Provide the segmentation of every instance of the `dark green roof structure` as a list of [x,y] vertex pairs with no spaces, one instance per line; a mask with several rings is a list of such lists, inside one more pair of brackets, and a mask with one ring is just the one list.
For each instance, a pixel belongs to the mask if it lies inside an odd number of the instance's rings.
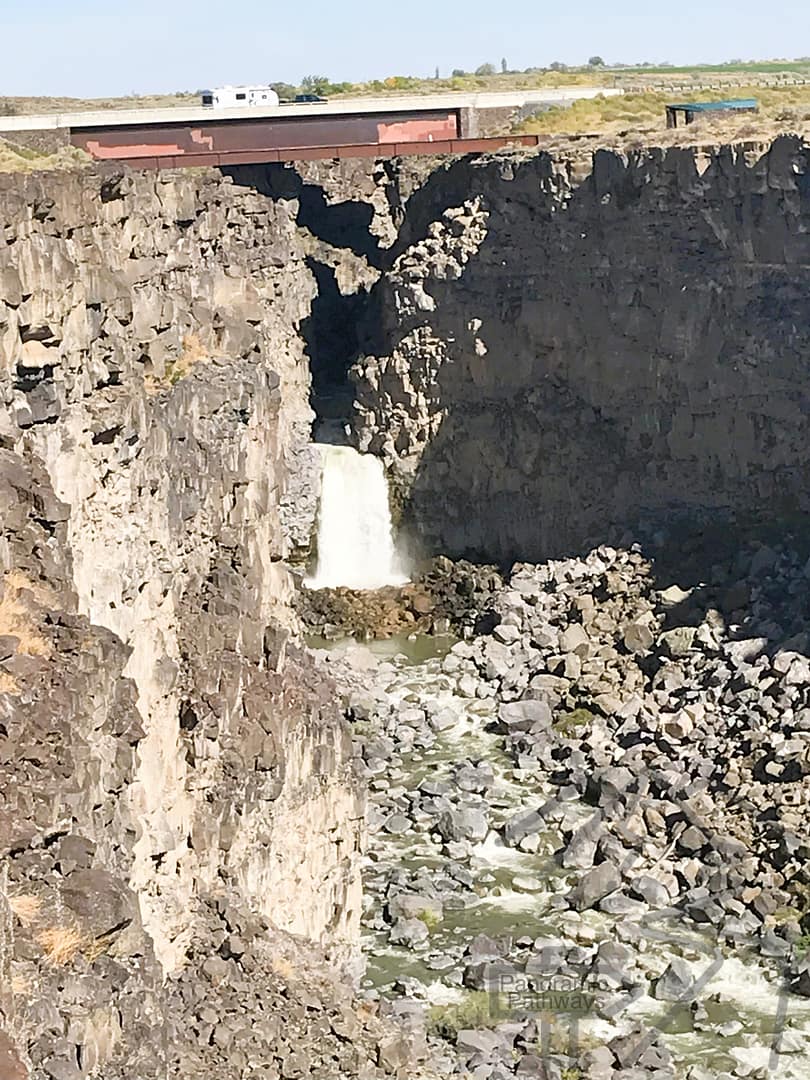
[[698,117],[713,113],[732,112],[758,112],[758,103],[756,99],[732,99],[717,101],[689,103],[666,105],[667,128],[678,128],[678,116],[682,112],[687,125],[692,123]]

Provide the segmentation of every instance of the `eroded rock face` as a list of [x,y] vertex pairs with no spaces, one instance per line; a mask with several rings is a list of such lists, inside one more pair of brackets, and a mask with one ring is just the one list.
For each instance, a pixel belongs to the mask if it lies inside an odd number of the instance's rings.
[[[228,618],[219,618],[221,642],[190,660],[174,755],[185,763],[185,794],[191,814],[188,850],[198,853],[194,894],[188,902],[181,964],[165,979],[165,939],[151,932],[143,891],[168,889],[160,864],[175,857],[168,841],[155,831],[134,794],[143,783],[146,738],[134,681],[124,675],[130,651],[115,634],[78,613],[67,541],[69,508],[55,498],[43,467],[3,448],[0,452],[0,508],[4,527],[0,552],[0,962],[0,1073],[9,1080],[27,1080],[28,1076],[70,1077],[195,1076],[207,1071],[223,1077],[362,1076],[372,1080],[417,1074],[423,1042],[355,1001],[347,984],[328,965],[343,937],[353,944],[359,801],[347,769],[348,745],[322,674],[292,646],[285,661],[286,632],[269,628],[263,639],[263,666],[228,644]],[[318,927],[327,950],[293,938],[275,928],[283,921],[310,938]],[[156,871],[151,881],[139,881],[144,843]],[[312,872],[322,875],[313,896]]]
[[381,454],[405,476],[418,531],[429,550],[506,560],[562,554],[615,536],[641,518],[666,522],[679,513],[806,508],[807,449],[804,428],[808,327],[796,268],[807,260],[807,148],[799,139],[782,138],[769,145],[703,149],[645,149],[625,155],[601,151],[585,158],[563,153],[455,161],[409,198],[393,264],[376,292],[385,340],[355,366],[358,400],[356,431],[360,448]]
[[289,649],[291,579],[283,560],[307,525],[295,519],[297,472],[309,436],[308,370],[298,329],[315,291],[294,203],[278,202],[212,173],[169,177],[84,174],[2,181],[3,228],[0,249],[0,434],[29,467],[40,461],[50,497],[61,532],[47,545],[62,559],[77,611],[116,642],[141,726],[132,772],[115,787],[131,814],[134,839],[128,872],[160,961],[168,971],[183,965],[194,932],[196,896],[226,880],[275,926],[311,938],[343,955],[354,947],[359,913],[358,857],[364,806],[351,772],[348,742],[328,692],[304,655]]
[[328,681],[291,637],[296,628],[286,556],[308,528],[295,492],[311,416],[306,398],[309,377],[297,328],[314,291],[294,207],[205,175],[165,178],[85,175],[4,184],[0,264],[0,781],[0,1064],[10,1076],[220,1075],[224,1076],[395,1075],[419,1056],[419,1044],[357,1004],[327,964],[355,957],[360,909],[359,857],[365,812],[347,734]]

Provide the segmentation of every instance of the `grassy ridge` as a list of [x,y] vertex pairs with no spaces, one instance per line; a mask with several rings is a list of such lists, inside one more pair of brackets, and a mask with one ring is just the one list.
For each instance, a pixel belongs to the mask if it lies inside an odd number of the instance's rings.
[[0,172],[28,172],[44,170],[61,170],[82,167],[92,162],[90,156],[75,147],[67,147],[51,154],[43,153],[27,148],[9,144],[0,138]]
[[[518,126],[521,132],[554,134],[611,131],[634,129],[646,131],[666,128],[665,105],[673,103],[707,101],[719,98],[717,92],[679,90],[675,93],[658,91],[654,92],[631,93],[615,97],[579,100],[566,108],[555,107],[538,114]],[[741,85],[730,87],[722,94],[737,98],[755,98],[761,107],[758,119],[782,123],[803,122],[810,119],[810,85],[781,88],[762,87]],[[726,119],[730,122],[746,123],[753,119],[749,113],[734,117],[732,113]]]
[[727,74],[731,76],[760,73],[767,74],[791,73],[801,75],[810,75],[810,59],[771,61],[755,61],[738,63],[689,65],[685,66],[670,65],[630,66],[610,69],[617,74],[665,75],[678,74]]
[[[774,78],[810,78],[810,59],[753,61],[741,63],[672,66],[668,65],[586,66],[555,70],[538,68],[525,71],[481,75],[465,73],[437,79],[398,75],[364,82],[333,82],[324,77],[310,76],[299,86],[275,83],[282,97],[292,97],[299,92],[317,92],[333,99],[349,96],[474,91],[522,90],[583,85],[617,87],[642,84],[652,86],[677,82],[718,81],[729,85],[757,77]],[[169,94],[116,96],[93,99],[62,97],[0,97],[0,116],[6,115],[112,109],[161,108],[195,105],[199,100],[196,92],[183,91]]]

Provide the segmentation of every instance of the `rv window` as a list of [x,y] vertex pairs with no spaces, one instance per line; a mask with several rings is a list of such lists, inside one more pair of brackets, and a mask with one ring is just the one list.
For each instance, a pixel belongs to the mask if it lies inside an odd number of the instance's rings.
[[238,100],[245,100],[246,98],[246,94],[244,93],[237,93],[235,96],[237,101]]
[[202,96],[202,104],[208,106],[213,105],[213,94],[206,94]]

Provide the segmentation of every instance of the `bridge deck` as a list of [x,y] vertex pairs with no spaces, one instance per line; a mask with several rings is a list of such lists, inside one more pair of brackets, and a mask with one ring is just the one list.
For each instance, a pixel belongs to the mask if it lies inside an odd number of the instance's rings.
[[5,132],[61,129],[82,130],[136,125],[191,123],[195,124],[213,121],[257,119],[291,119],[309,116],[328,117],[443,109],[471,109],[482,110],[539,105],[555,105],[566,104],[577,99],[622,94],[621,90],[599,87],[567,87],[513,92],[457,93],[348,98],[321,103],[289,104],[272,107],[259,107],[220,109],[199,106],[156,109],[111,110],[0,117],[0,130]]

